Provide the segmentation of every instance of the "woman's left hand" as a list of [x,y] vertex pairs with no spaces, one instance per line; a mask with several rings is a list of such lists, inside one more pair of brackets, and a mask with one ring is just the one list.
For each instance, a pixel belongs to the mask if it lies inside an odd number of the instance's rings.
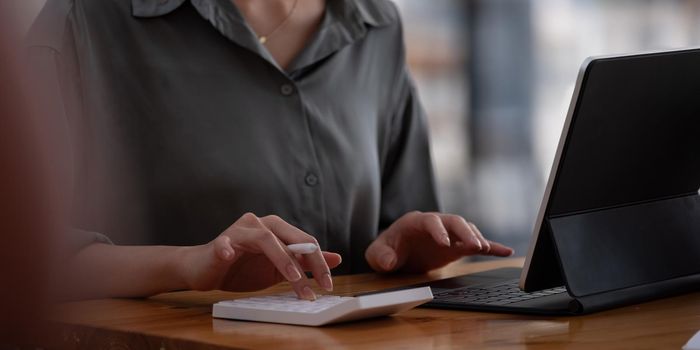
[[513,249],[498,243],[485,239],[477,227],[460,216],[440,213],[425,213],[416,211],[406,214],[393,223],[389,228],[382,232],[376,240],[366,249],[365,256],[369,264],[377,272],[388,272],[398,270],[409,272],[424,272],[444,266],[453,261],[465,256],[478,254],[505,257],[513,255]]

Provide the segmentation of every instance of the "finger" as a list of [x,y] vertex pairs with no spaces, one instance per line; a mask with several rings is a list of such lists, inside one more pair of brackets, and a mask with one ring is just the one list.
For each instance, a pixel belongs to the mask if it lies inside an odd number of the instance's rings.
[[332,269],[338,266],[342,263],[342,256],[339,254],[331,252],[324,252],[326,251],[322,252],[324,259],[329,267]]
[[[286,222],[277,216],[269,216],[262,218],[262,222],[278,237],[284,242],[288,244],[301,243],[312,243],[318,245],[316,239],[312,236]],[[330,268],[326,262],[320,249],[317,249],[315,252],[304,255],[304,259],[308,264],[314,278],[319,286],[327,291],[333,291],[333,284],[330,271]]]
[[441,215],[442,220],[449,232],[457,238],[461,244],[453,244],[466,254],[474,254],[479,253],[482,249],[481,243],[466,221],[462,217],[455,215]]
[[232,237],[228,237],[235,243],[234,246],[239,245],[245,247],[254,247],[268,258],[273,264],[288,281],[293,282],[300,280],[303,276],[297,266],[296,262],[287,252],[274,234],[261,224],[261,227],[256,229],[241,229]]
[[270,234],[274,239],[274,244],[270,243],[269,245],[275,247],[268,249],[262,248],[265,252],[266,256],[270,257],[269,251],[279,257],[280,262],[273,261],[273,263],[280,272],[280,265],[283,265],[287,274],[286,276],[297,296],[301,299],[312,300],[316,300],[316,295],[310,287],[307,280],[303,275],[301,271],[303,271],[296,258],[286,249],[285,245],[278,240],[274,233],[270,232]]
[[373,269],[378,272],[389,272],[396,269],[398,257],[396,251],[388,245],[387,245],[385,241],[381,239],[376,239],[370,246],[365,253],[365,257],[370,266]]
[[499,243],[491,241],[489,241],[491,248],[490,252],[487,254],[489,255],[502,257],[506,257],[511,256],[515,253],[513,249],[509,247]]
[[[322,252],[324,260],[325,260],[327,265],[332,269],[340,265],[342,261],[342,256],[336,253],[328,252]],[[306,259],[304,255],[297,255],[298,260],[301,266],[304,271],[311,271],[311,266],[310,262]]]
[[[294,254],[303,271],[311,271],[318,285],[325,289],[327,291],[333,291],[333,284],[330,272],[321,274],[320,275],[316,269],[317,264],[315,260],[315,254]],[[340,255],[333,253],[323,252],[322,255],[326,265],[331,269],[337,267],[341,261]],[[317,277],[326,278],[326,280],[320,279]]]
[[336,268],[338,266],[342,263],[342,259],[341,255],[336,253],[323,251],[322,256],[327,265],[330,269]]
[[514,250],[511,248],[499,243],[491,241],[486,239],[476,225],[471,222],[469,223],[472,228],[477,234],[482,242],[486,242],[485,243],[486,250],[485,248],[482,254],[489,255],[505,257],[510,256],[514,254]]
[[436,242],[440,245],[447,247],[451,244],[447,230],[442,221],[439,215],[431,213],[425,213],[418,217],[418,220],[421,220],[422,225],[420,225],[425,232],[429,233]]
[[277,238],[272,231],[268,230],[261,222],[259,229],[239,230],[235,238],[237,240],[244,240],[246,243],[256,245],[291,285],[298,297],[302,299],[313,300],[316,298],[314,293],[308,285],[307,281],[302,274],[302,270],[295,258],[293,258],[282,243]]
[[480,242],[482,247],[481,253],[484,254],[489,254],[490,250],[491,250],[491,246],[488,240],[484,238],[483,234],[481,232],[476,225],[470,222],[467,222],[467,223],[471,229],[475,234],[477,238]]

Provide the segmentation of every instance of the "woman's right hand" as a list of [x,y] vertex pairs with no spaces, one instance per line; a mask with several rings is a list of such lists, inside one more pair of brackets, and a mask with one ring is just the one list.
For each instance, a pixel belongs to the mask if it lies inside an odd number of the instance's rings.
[[204,245],[188,247],[182,247],[182,252],[177,261],[179,273],[185,285],[194,290],[209,290],[218,289],[230,291],[250,291],[266,288],[285,280],[290,282],[299,298],[313,300],[315,296],[304,273],[306,271],[311,271],[318,285],[327,291],[331,291],[333,287],[330,269],[339,265],[341,261],[340,255],[329,252],[322,252],[319,248],[315,253],[304,255],[295,255],[286,248],[287,244],[302,243],[311,243],[318,244],[314,237],[287,223],[276,215],[261,217],[248,213],[242,216],[232,225],[212,241]]

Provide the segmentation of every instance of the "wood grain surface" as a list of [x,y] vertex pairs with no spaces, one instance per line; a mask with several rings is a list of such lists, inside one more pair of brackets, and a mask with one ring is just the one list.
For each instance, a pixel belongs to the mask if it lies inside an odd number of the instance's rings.
[[[189,291],[163,294],[147,299],[117,299],[95,300],[64,304],[57,308],[54,318],[61,326],[60,346],[69,349],[362,349],[569,349],[678,349],[700,328],[700,292],[583,316],[571,317],[549,317],[441,310],[418,308],[394,316],[318,328],[212,319],[210,306],[217,301],[257,295],[271,294],[290,290],[285,284],[281,285],[257,293],[201,292]],[[455,263],[430,274],[408,276],[367,274],[335,277],[335,294],[342,295],[377,290],[506,266],[522,266],[522,258],[473,263]]]

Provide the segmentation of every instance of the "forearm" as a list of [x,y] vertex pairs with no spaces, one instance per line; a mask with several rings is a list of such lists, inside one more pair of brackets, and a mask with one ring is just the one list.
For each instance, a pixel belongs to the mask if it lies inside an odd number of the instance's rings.
[[120,246],[105,244],[91,244],[79,252],[70,259],[62,275],[59,287],[63,290],[67,298],[76,299],[114,297],[143,297],[169,291],[179,290],[188,288],[181,275],[180,259],[187,247],[155,246]]

